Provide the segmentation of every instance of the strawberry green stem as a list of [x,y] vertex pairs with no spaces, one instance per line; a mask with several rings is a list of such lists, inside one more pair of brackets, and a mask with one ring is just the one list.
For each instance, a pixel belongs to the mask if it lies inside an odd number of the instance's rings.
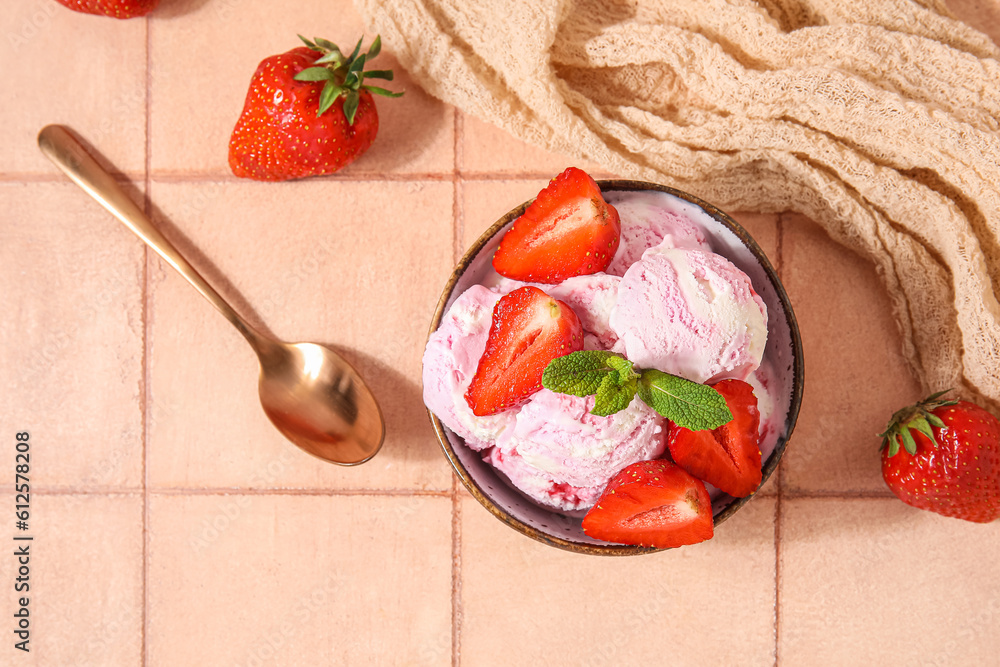
[[318,115],[325,113],[339,98],[344,97],[343,111],[349,125],[353,125],[354,119],[360,102],[360,92],[364,91],[388,97],[400,97],[403,93],[390,91],[380,87],[364,84],[365,77],[390,81],[394,78],[392,70],[373,70],[365,73],[364,68],[367,61],[374,59],[380,52],[382,43],[378,35],[366,53],[361,53],[363,38],[358,41],[350,55],[346,57],[335,43],[318,37],[310,40],[299,34],[299,37],[307,47],[321,54],[311,67],[301,70],[294,78],[299,81],[326,82],[320,94]]

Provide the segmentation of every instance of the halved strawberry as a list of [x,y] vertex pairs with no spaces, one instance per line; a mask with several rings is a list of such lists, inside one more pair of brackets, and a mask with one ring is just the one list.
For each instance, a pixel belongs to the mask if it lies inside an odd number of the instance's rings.
[[495,306],[486,346],[475,374],[465,395],[466,401],[476,415],[482,416],[496,413],[516,405],[541,388],[542,373],[552,359],[583,349],[583,333],[580,321],[570,306],[553,298],[537,287],[525,286],[502,297]]
[[604,492],[582,521],[583,530],[588,536],[611,542],[661,548],[671,548],[700,542],[712,538],[714,530],[711,500],[703,482],[695,478],[673,463],[664,459],[636,462],[616,474],[609,482]]
[[725,380],[712,385],[724,398],[734,417],[731,421],[713,430],[691,431],[671,423],[667,442],[671,456],[677,464],[696,477],[705,481],[734,497],[742,497],[752,494],[762,481],[761,454],[759,447],[759,425],[760,415],[757,405],[757,399],[748,383],[738,380]]
[[599,187],[590,176],[578,168],[570,167],[551,181],[505,234],[493,258],[495,271],[506,277],[527,282],[554,284],[570,277],[603,271],[610,263],[620,243],[620,225],[618,211],[605,201]]

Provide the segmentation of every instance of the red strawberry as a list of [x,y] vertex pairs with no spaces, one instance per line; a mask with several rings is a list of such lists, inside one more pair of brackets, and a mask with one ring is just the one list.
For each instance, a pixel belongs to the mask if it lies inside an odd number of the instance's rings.
[[280,181],[336,172],[352,162],[370,147],[378,131],[378,116],[371,93],[397,97],[401,94],[364,84],[366,78],[392,79],[392,72],[387,70],[363,72],[364,64],[379,53],[381,42],[377,36],[368,52],[360,55],[360,39],[350,56],[344,56],[335,44],[323,39],[307,40],[299,36],[308,45],[262,60],[253,77],[242,113],[231,136],[229,147],[229,163],[234,175],[258,180]]
[[759,424],[760,416],[752,386],[743,381],[730,379],[711,385],[724,397],[733,417],[731,421],[713,430],[691,431],[671,423],[667,443],[671,456],[677,464],[696,477],[735,497],[744,497],[753,493],[759,486],[762,480],[761,455],[759,448]]
[[669,548],[696,543],[712,538],[714,530],[711,500],[703,482],[692,476],[670,461],[659,459],[634,463],[616,474],[609,482],[604,492],[582,521],[583,530],[588,536],[611,542],[661,548]]
[[466,401],[476,415],[482,416],[496,413],[516,405],[541,388],[541,380],[544,369],[552,359],[580,350],[583,346],[582,326],[577,316],[570,306],[551,297],[537,287],[525,286],[502,297],[495,306],[485,349],[475,374],[465,395]]
[[895,413],[882,437],[882,475],[888,486],[903,502],[918,508],[969,521],[985,523],[1000,518],[1000,423],[993,415],[976,405],[965,401],[941,400],[943,391]]
[[159,0],[56,0],[61,4],[75,11],[83,13],[107,16],[119,19],[125,19],[143,16],[147,14],[157,6]]
[[603,271],[610,263],[620,243],[620,224],[617,210],[605,202],[599,187],[590,176],[578,168],[570,167],[550,182],[504,235],[493,259],[495,271],[506,277],[527,282],[556,283],[570,277]]

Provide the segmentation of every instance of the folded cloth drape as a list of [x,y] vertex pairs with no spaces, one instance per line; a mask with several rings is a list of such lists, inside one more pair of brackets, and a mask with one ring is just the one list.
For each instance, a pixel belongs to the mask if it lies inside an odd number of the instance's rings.
[[1000,191],[1000,52],[989,38],[954,19],[937,0],[458,0],[354,0],[358,9],[409,73],[427,92],[520,138],[553,151],[590,160],[624,176],[673,185],[730,210],[799,211],[822,225],[833,238],[872,260],[887,289],[904,338],[904,354],[927,391],[952,387],[995,410],[1000,406]]

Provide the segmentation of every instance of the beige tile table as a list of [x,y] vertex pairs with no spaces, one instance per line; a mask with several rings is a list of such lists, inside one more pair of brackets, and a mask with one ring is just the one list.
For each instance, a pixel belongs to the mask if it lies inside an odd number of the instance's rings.
[[[736,213],[774,260],[797,311],[807,357],[807,389],[797,429],[777,476],[707,544],[628,560],[579,556],[543,546],[498,523],[457,482],[436,443],[420,398],[420,351],[440,289],[463,250],[499,215],[524,200],[572,161],[518,141],[422,92],[386,50],[383,64],[396,67],[403,99],[380,101],[383,131],[367,156],[335,176],[279,185],[236,180],[226,168],[227,141],[257,61],[295,45],[295,32],[319,33],[346,44],[362,31],[362,21],[348,0],[166,0],[150,18],[119,22],[73,13],[48,0],[21,0],[0,11],[0,79],[5,96],[0,130],[0,521],[0,665],[188,666],[331,665],[1000,665],[1000,524],[977,526],[910,509],[894,499],[880,479],[876,434],[891,411],[920,394],[901,359],[899,338],[873,267],[833,242],[812,222],[796,214]],[[279,337],[329,342],[360,367],[383,402],[388,432],[383,453],[357,469],[325,465],[296,450],[271,427],[256,402],[256,360],[240,336],[167,266],[51,167],[35,149],[36,132],[46,123],[67,123],[95,145],[170,236],[257,323],[267,323]],[[14,515],[15,434],[26,430],[31,441],[30,653],[15,650],[18,599]],[[953,0],[957,15],[1000,39],[1000,1]]]

